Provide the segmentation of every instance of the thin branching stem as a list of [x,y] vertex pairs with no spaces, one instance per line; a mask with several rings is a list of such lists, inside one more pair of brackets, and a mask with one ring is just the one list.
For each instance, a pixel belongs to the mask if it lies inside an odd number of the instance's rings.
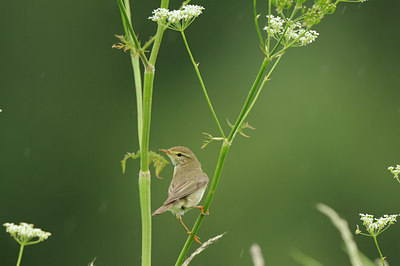
[[[310,30],[312,26],[309,26],[306,30],[295,39],[283,48],[277,52],[274,53],[275,49],[271,52],[271,57],[278,56],[276,55],[280,55],[284,52],[300,39],[302,37]],[[282,34],[281,38],[285,35],[283,34]],[[278,46],[274,47],[277,48],[277,47]]]
[[[283,38],[284,38],[289,26],[289,23],[286,23],[286,25],[284,29],[283,33],[282,33],[280,38],[274,47],[269,55],[271,59],[274,55],[281,53],[291,46],[294,42],[293,42],[285,47],[286,49],[274,54],[274,53],[282,42]],[[292,20],[295,15],[298,9],[294,8],[290,17],[289,20]],[[297,41],[299,38],[296,39],[296,40]],[[267,37],[270,38],[270,36]]]
[[237,130],[240,128],[242,119],[248,109],[252,99],[259,85],[267,67],[270,61],[270,59],[265,58],[263,61],[257,76],[250,90],[247,98],[237,119],[227,139],[229,143],[230,142],[232,141],[235,135]]
[[382,261],[382,265],[385,266],[385,261],[380,249],[377,241],[376,236],[373,236],[374,241],[378,251],[381,259]]
[[257,9],[256,4],[257,0],[254,0],[253,3],[253,9],[254,21],[256,29],[259,39],[261,48],[264,50],[263,44],[264,44],[263,38],[261,33],[260,30],[258,22],[259,15],[257,13]]
[[147,58],[143,50],[140,46],[139,42],[136,35],[130,22],[130,20],[126,12],[126,10],[122,2],[122,0],[117,0],[120,10],[125,22],[134,44],[135,48],[137,51],[146,69],[147,68],[149,67],[149,63]]
[[[213,198],[220,179],[223,167],[231,144],[235,135],[235,133],[242,124],[243,123],[242,119],[246,113],[252,101],[251,101],[256,91],[260,84],[262,78],[270,61],[269,59],[264,59],[257,76],[251,88],[248,96],[243,106],[242,110],[237,119],[235,124],[232,129],[228,138],[223,141],[220,152],[216,168],[208,194],[204,204],[204,211],[207,211],[211,203]],[[193,240],[193,236],[197,233],[204,218],[204,215],[200,214],[195,223],[192,229],[192,233],[188,238],[177,260],[176,265],[177,266],[182,264],[186,256],[191,244]]]
[[202,78],[199,70],[198,65],[195,61],[190,49],[183,30],[182,32],[181,30],[181,34],[187,50],[191,60],[196,72],[197,76],[199,80],[205,97],[211,112],[217,125],[219,130],[222,137],[225,138],[225,135],[222,128],[218,118],[215,111],[213,107]]
[[[279,56],[272,67],[269,72],[264,78],[256,94],[253,99],[253,100],[245,114],[242,119],[240,123],[242,125],[249,114],[257,100],[264,86],[269,79],[270,76],[279,62],[282,57],[283,56]],[[237,131],[233,134],[237,134],[238,131]]]
[[[138,137],[139,148],[141,146],[142,138],[143,116],[142,112],[143,108],[142,89],[142,84],[139,58],[134,47],[130,51],[132,68],[133,70],[135,85],[136,98],[137,112]],[[131,17],[130,4],[129,0],[124,0],[125,11],[129,20],[129,24],[131,24]],[[132,41],[126,25],[128,25],[123,18],[124,23],[125,35],[128,42]]]
[[18,258],[16,266],[19,266],[21,262],[24,248],[24,244],[21,244],[20,242],[20,249]]
[[[270,52],[270,40],[271,38],[269,34],[268,33],[266,48],[266,52],[268,56],[270,54],[269,50]],[[271,15],[272,2],[271,1],[273,0],[269,0],[268,3],[268,17],[272,16]],[[268,21],[268,27],[270,27],[270,19],[266,20]]]
[[138,128],[138,140],[140,151],[141,149],[142,138],[143,128],[143,107],[142,86],[141,73],[140,69],[139,58],[137,55],[132,55],[131,53],[131,61],[133,69],[134,74],[135,86],[137,110],[137,116],[138,118],[137,122]]

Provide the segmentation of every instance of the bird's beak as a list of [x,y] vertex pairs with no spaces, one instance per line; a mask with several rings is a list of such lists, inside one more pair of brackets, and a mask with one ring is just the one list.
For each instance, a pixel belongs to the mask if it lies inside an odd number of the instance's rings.
[[163,149],[158,149],[161,151],[167,154],[171,154],[169,150]]

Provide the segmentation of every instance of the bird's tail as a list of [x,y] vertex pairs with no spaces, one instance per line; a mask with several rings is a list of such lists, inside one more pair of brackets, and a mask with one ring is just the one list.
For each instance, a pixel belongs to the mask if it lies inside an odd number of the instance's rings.
[[163,213],[168,210],[168,209],[170,206],[170,204],[166,204],[168,205],[164,205],[162,206],[152,213],[152,216],[158,215]]

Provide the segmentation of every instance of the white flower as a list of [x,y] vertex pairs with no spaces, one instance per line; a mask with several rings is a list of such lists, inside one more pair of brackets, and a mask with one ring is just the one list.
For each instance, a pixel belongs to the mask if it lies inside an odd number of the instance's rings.
[[300,23],[289,20],[286,21],[279,16],[275,17],[272,15],[267,15],[268,22],[268,26],[264,27],[264,30],[266,30],[270,36],[278,40],[283,33],[285,38],[282,43],[287,44],[291,43],[295,41],[292,45],[297,46],[304,46],[313,42],[318,36],[320,34],[313,30],[308,30],[304,29]]
[[395,176],[393,177],[397,179],[400,173],[400,165],[396,165],[396,168],[392,166],[390,166],[389,165],[388,170]]
[[184,14],[183,11],[179,10],[171,10],[173,11],[169,11],[168,16],[168,21],[174,23],[174,24],[179,22],[180,20],[184,18]]
[[306,30],[302,29],[301,24],[298,22],[289,21],[289,24],[285,34],[285,36],[288,41],[295,40],[299,37],[299,35],[304,33],[305,31]]
[[152,11],[153,16],[149,17],[150,20],[157,22],[157,21],[161,21],[165,20],[168,16],[168,9],[162,8],[158,8]]
[[198,17],[202,12],[203,9],[204,11],[204,7],[196,5],[187,5],[183,7],[183,11],[186,13],[189,18],[196,17]]
[[33,228],[33,224],[29,224],[21,222],[20,225],[16,225],[12,223],[8,223],[2,224],[6,227],[6,231],[18,241],[22,243],[27,243],[33,238],[39,238],[38,242],[39,241],[43,241],[46,240],[50,235],[51,237],[51,233],[40,230],[42,229],[37,228]]
[[270,35],[274,35],[280,33],[283,29],[284,20],[280,17],[279,16],[275,17],[272,15],[267,15],[268,22],[268,26],[264,27],[263,29],[267,31]]
[[[299,40],[302,45],[306,45],[312,43],[318,36],[320,34],[313,30],[310,30],[306,32],[305,33],[301,38],[300,36]],[[306,30],[301,29],[304,31]]]
[[[382,217],[378,218],[378,219],[373,217],[375,216],[368,214],[364,214],[360,213],[360,220],[363,221],[363,224],[371,235],[377,235],[385,228],[386,228],[392,224],[394,224],[396,221],[397,216],[399,216],[398,214],[394,215],[385,215]],[[360,233],[360,231],[357,225],[357,229],[356,232]]]
[[298,45],[303,46],[304,46],[313,42],[318,36],[320,34],[313,30],[310,30],[306,31],[306,30],[302,28],[301,24],[298,22],[290,22],[291,24],[289,25],[287,30],[285,34],[286,40],[289,42],[296,40],[297,40]]
[[201,14],[205,7],[194,5],[186,5],[180,10],[173,10],[169,11],[168,9],[162,8],[157,9],[152,12],[153,16],[149,17],[150,20],[154,21],[166,26],[169,23],[168,27],[174,30],[182,31],[183,30],[190,25],[193,20]]

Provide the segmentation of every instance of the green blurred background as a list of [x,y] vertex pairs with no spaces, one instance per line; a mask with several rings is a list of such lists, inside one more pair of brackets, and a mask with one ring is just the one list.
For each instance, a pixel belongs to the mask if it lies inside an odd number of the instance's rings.
[[[255,242],[261,246],[267,265],[300,265],[289,256],[295,248],[328,265],[350,265],[338,233],[327,218],[315,209],[315,203],[323,202],[337,210],[349,223],[351,230],[359,223],[359,212],[381,215],[399,213],[400,186],[387,170],[388,165],[400,164],[400,109],[398,33],[400,2],[371,0],[363,4],[342,4],[335,14],[327,17],[316,29],[321,35],[316,42],[304,48],[289,49],[248,119],[257,130],[248,132],[251,138],[238,137],[231,148],[209,215],[201,226],[199,236],[204,240],[227,231],[224,238],[196,258],[191,265],[252,265],[249,248]],[[86,265],[97,256],[96,265],[140,265],[141,236],[137,179],[139,161],[128,161],[126,175],[121,174],[120,161],[125,153],[137,151],[136,110],[131,67],[128,55],[111,47],[117,40],[113,35],[123,33],[117,1],[75,1],[2,1],[0,21],[1,42],[0,139],[1,146],[0,171],[0,223],[25,221],[52,233],[51,239],[25,249],[22,265]],[[221,119],[235,120],[262,60],[252,20],[252,1],[218,1],[192,2],[205,6],[206,10],[187,31],[187,37],[201,70],[216,110]],[[152,150],[179,145],[188,146],[195,152],[209,176],[214,172],[220,144],[212,143],[204,150],[200,149],[203,131],[218,134],[179,34],[168,30],[165,35],[158,60],[155,82],[150,146]],[[153,218],[153,265],[173,265],[187,235],[170,213]],[[160,1],[133,1],[134,26],[142,42],[154,33],[155,24],[146,19]],[[392,265],[400,265],[399,243],[400,225],[395,225],[380,237],[381,249]],[[3,229],[0,235],[0,265],[15,265],[19,246]],[[170,164],[162,173],[164,180],[152,179],[152,209],[159,207],[165,199],[173,168]],[[361,236],[355,236],[359,248],[372,259],[378,256],[372,240]],[[191,226],[199,213],[193,211],[184,216],[184,221]],[[179,5],[173,0],[172,8]]]

